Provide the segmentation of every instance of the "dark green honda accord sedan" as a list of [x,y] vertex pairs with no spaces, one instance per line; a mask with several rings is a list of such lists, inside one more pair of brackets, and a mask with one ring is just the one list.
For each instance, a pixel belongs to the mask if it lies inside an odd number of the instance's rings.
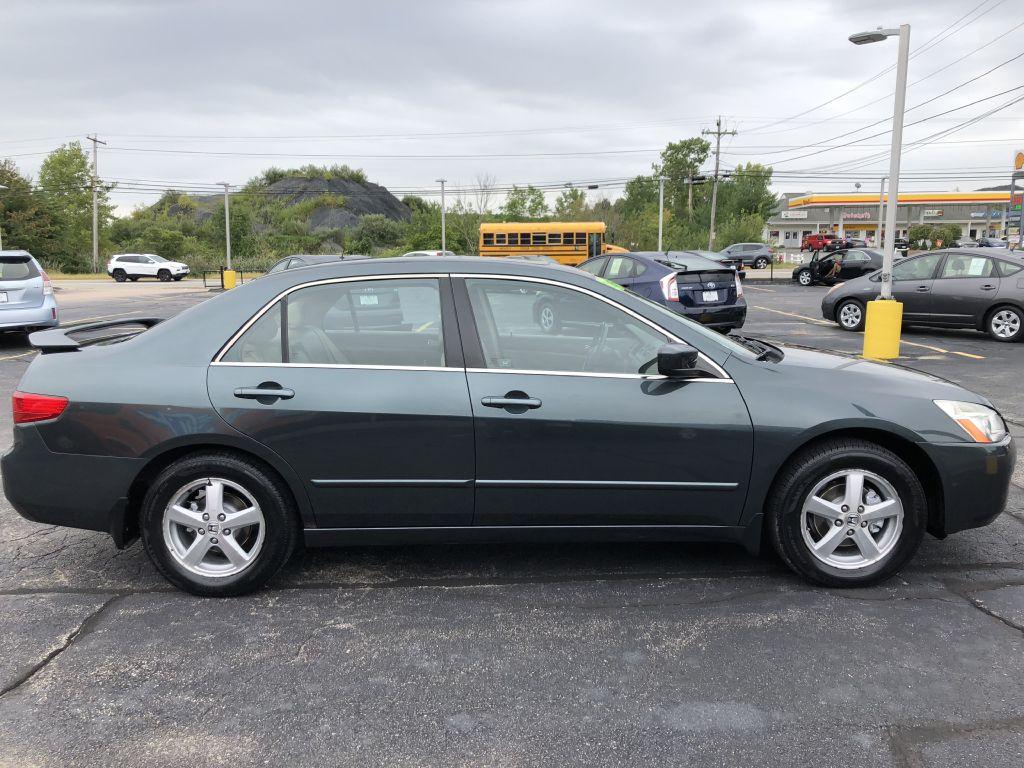
[[[939,537],[991,522],[1004,507],[1016,449],[999,415],[983,397],[937,378],[860,360],[724,336],[581,271],[504,259],[402,258],[331,263],[280,272],[237,288],[166,321],[141,319],[37,332],[31,340],[43,352],[29,366],[14,397],[14,443],[2,463],[4,491],[17,511],[32,521],[107,532],[121,548],[139,536],[157,568],[178,587],[203,595],[235,595],[261,587],[277,573],[301,541],[312,546],[453,540],[654,539],[735,541],[754,553],[767,542],[802,576],[829,586],[860,586],[892,576],[913,555],[926,531]],[[535,308],[552,301],[563,309],[558,328],[539,328]]]

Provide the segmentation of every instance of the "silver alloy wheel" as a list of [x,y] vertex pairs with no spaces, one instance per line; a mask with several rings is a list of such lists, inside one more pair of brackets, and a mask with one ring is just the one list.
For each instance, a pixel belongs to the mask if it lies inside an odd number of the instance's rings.
[[215,477],[193,481],[182,487],[174,494],[163,515],[163,532],[165,545],[176,562],[191,573],[206,577],[226,577],[238,574],[254,562],[261,551],[265,536],[266,522],[258,503],[248,491],[233,481]]
[[833,473],[816,484],[804,501],[801,513],[801,529],[805,545],[817,560],[832,567],[845,570],[861,569],[881,561],[894,550],[902,534],[904,511],[902,503],[893,485],[877,474],[861,469],[850,469]]
[[542,329],[546,331],[552,331],[555,325],[555,313],[553,308],[549,305],[544,305],[540,311],[539,316],[539,323]]
[[1004,309],[995,313],[990,320],[990,326],[993,334],[999,338],[1006,339],[1013,338],[1021,331],[1021,319],[1017,312],[1009,309]]
[[806,270],[799,272],[798,281],[801,285],[808,286],[812,283],[812,277],[810,272]]
[[859,305],[853,302],[845,303],[840,309],[839,314],[839,323],[846,329],[855,329],[861,324],[863,313]]

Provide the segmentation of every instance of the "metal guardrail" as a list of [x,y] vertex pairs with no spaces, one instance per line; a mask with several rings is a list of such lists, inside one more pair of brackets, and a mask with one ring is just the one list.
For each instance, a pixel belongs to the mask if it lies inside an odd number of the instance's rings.
[[[217,275],[218,277],[216,281],[212,287],[218,288],[224,291],[224,275],[225,267],[221,267],[216,270],[201,270],[204,288],[211,288],[210,282],[207,278],[208,275]],[[236,270],[238,284],[244,283],[244,271],[240,270]]]

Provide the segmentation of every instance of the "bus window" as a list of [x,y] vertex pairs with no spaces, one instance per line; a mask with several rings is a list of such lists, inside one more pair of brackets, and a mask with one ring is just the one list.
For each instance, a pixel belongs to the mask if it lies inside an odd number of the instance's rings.
[[497,233],[495,237],[495,244],[500,246],[506,244],[506,233]]
[[508,233],[508,246],[515,246],[519,245],[519,233]]
[[533,233],[532,238],[532,245],[546,245],[546,233],[540,232],[542,233]]
[[602,246],[600,233],[592,233],[590,236],[590,240],[588,252],[589,256],[592,257],[602,254]]
[[520,245],[525,246],[529,246],[531,241],[529,233],[520,233]]
[[561,233],[548,233],[548,245],[562,245],[562,237]]
[[483,246],[494,246],[494,233],[483,233]]
[[586,233],[577,232],[575,235],[575,245],[586,245],[587,243]]

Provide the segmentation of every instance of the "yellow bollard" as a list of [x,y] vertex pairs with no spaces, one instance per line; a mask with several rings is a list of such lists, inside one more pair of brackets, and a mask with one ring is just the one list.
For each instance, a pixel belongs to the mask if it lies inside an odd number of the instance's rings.
[[237,286],[237,272],[230,269],[225,269],[223,272],[223,286],[226,291]]
[[900,355],[900,337],[902,321],[902,303],[892,299],[883,300],[877,299],[867,303],[863,351],[864,358],[883,360],[894,359]]

